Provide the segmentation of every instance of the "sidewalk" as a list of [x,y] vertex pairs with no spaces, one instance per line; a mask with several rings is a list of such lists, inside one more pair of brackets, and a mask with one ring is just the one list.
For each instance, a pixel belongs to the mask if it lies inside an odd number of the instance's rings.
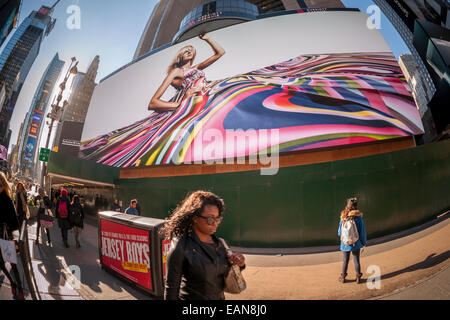
[[[247,267],[244,273],[248,288],[241,295],[226,295],[227,300],[240,299],[284,300],[313,299],[369,299],[379,297],[416,284],[422,280],[450,267],[450,217],[442,217],[439,222],[427,228],[404,237],[371,246],[369,245],[361,255],[361,266],[363,274],[363,283],[356,285],[353,261],[349,263],[347,283],[343,284],[338,282],[341,266],[341,255],[339,251],[312,254],[271,256],[267,255],[246,255]],[[369,289],[366,282],[369,276],[375,273],[366,271],[369,266],[378,266],[381,274],[380,289]],[[417,299],[433,299],[429,292],[421,292],[419,287],[414,296]],[[445,298],[450,300],[450,291]],[[450,281],[447,271],[447,281]]]
[[[358,285],[354,280],[355,274],[352,260],[349,265],[347,283],[343,284],[337,281],[341,267],[341,254],[336,247],[329,247],[286,249],[255,249],[235,248],[246,254],[247,267],[243,273],[247,283],[247,290],[238,295],[225,294],[227,300],[278,300],[345,299],[450,299],[450,292],[445,290],[450,282],[450,220],[447,213],[445,217],[396,235],[369,241],[368,246],[362,254],[361,261],[364,282]],[[52,247],[43,244],[35,245],[35,224],[29,227],[34,270],[42,299],[49,300],[152,300],[152,298],[135,289],[101,269],[99,261],[98,248],[97,220],[89,215],[86,219],[80,249],[75,249],[73,231],[68,232],[70,248],[63,248],[60,231],[56,225],[51,231]],[[370,265],[377,265],[381,272],[380,289],[369,289],[365,281],[372,274],[366,271]],[[0,274],[0,299],[12,299],[6,277]],[[444,282],[437,292],[432,289],[438,282]],[[79,272],[79,281],[73,276],[71,271]]]

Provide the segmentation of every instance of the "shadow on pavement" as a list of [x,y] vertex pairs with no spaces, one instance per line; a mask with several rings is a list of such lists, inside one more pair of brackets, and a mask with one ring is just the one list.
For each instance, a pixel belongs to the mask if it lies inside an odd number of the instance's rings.
[[60,285],[64,286],[65,282],[64,277],[61,277],[61,269],[59,268],[55,269],[55,263],[49,263],[45,260],[44,260],[36,266],[37,267],[42,276],[47,280],[48,284],[48,293],[56,300],[61,300]]
[[146,299],[146,296],[142,294],[119,279],[114,277],[102,269],[98,261],[99,257],[98,246],[97,219],[88,216],[84,222],[84,229],[81,235],[81,248],[76,248],[74,233],[70,230],[68,236],[68,242],[71,248],[64,248],[60,228],[56,225],[52,228],[51,233],[53,248],[47,247],[49,252],[45,252],[49,255],[62,257],[65,263],[69,268],[72,266],[79,267],[80,275],[79,282],[82,284],[80,293],[89,299],[111,299],[120,298],[126,296],[133,297],[137,299]]
[[399,275],[404,273],[411,272],[423,269],[427,269],[435,266],[445,261],[450,258],[450,252],[448,249],[447,251],[439,255],[434,254],[434,253],[430,255],[423,261],[413,265],[400,270],[389,273],[381,276],[381,280],[383,280],[391,278]]

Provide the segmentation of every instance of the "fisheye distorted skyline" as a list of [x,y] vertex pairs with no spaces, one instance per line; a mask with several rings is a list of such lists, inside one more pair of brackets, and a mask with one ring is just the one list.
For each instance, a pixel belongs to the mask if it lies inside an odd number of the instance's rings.
[[[10,145],[15,144],[19,133],[20,125],[28,111],[36,89],[41,78],[46,68],[56,52],[58,52],[61,60],[67,62],[57,84],[60,83],[70,63],[70,58],[74,56],[79,60],[79,71],[85,72],[95,55],[100,55],[100,64],[96,81],[100,80],[131,61],[142,33],[155,5],[158,0],[135,0],[127,2],[120,0],[62,0],[55,9],[53,16],[57,21],[54,29],[48,37],[44,38],[40,51],[29,73],[17,102],[10,124],[12,132]],[[401,53],[409,53],[408,49],[389,21],[381,13],[381,33],[397,58]],[[51,6],[56,0],[23,0],[18,25],[34,10],[38,10],[41,5]],[[66,24],[71,15],[67,10],[73,4],[80,8],[81,20],[80,29],[69,29]],[[363,12],[367,12],[367,8],[374,3],[370,0],[341,0],[345,6],[358,8]],[[43,137],[48,134],[48,126],[44,126]],[[11,36],[11,34],[0,49],[1,51]],[[58,94],[58,90],[54,89],[53,96]],[[65,98],[69,94],[69,90],[65,91]],[[45,139],[41,139],[41,146],[45,143]]]

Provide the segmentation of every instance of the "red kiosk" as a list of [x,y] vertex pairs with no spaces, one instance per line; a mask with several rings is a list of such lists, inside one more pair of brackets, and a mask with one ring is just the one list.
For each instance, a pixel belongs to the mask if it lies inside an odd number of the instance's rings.
[[158,232],[165,220],[130,215],[121,213],[107,211],[99,213],[99,227],[98,232],[99,238],[99,255],[102,268],[132,284],[146,292],[156,297],[162,297],[164,290],[165,262],[167,253],[170,246],[170,241],[164,241],[159,237]]

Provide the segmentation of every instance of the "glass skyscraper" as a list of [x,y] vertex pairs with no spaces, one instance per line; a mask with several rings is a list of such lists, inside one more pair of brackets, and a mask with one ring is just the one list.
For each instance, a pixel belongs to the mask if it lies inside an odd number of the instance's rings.
[[435,93],[436,89],[432,80],[418,52],[414,45],[413,40],[413,33],[408,27],[405,23],[397,14],[389,4],[384,0],[373,0],[375,4],[379,7],[389,20],[396,29],[410,50],[413,57],[417,65],[424,80],[424,85],[426,89],[426,94],[428,102]]
[[37,157],[42,131],[45,121],[45,116],[52,92],[64,66],[65,63],[59,59],[58,53],[56,53],[43,75],[37,88],[28,112],[24,121],[24,128],[22,137],[20,137],[19,156],[19,164],[21,169],[31,169],[33,164]]
[[173,38],[180,30],[180,25],[186,25],[190,18],[196,17],[222,11],[227,11],[235,13],[240,13],[249,16],[255,16],[254,8],[258,8],[259,14],[278,12],[288,10],[298,10],[302,8],[346,8],[340,0],[215,0],[160,0],[155,6],[148,22],[143,32],[135,52],[133,59],[134,60],[148,53],[172,42]]
[[0,87],[4,86],[5,90],[5,101],[0,112],[0,143],[8,148],[9,142],[9,137],[8,132],[10,120],[15,107],[16,102],[24,82],[39,52],[41,43],[44,37],[48,35],[52,30],[56,20],[51,17],[55,6],[59,0],[52,7],[42,6],[38,11],[34,11],[22,22],[9,41],[0,55]]

